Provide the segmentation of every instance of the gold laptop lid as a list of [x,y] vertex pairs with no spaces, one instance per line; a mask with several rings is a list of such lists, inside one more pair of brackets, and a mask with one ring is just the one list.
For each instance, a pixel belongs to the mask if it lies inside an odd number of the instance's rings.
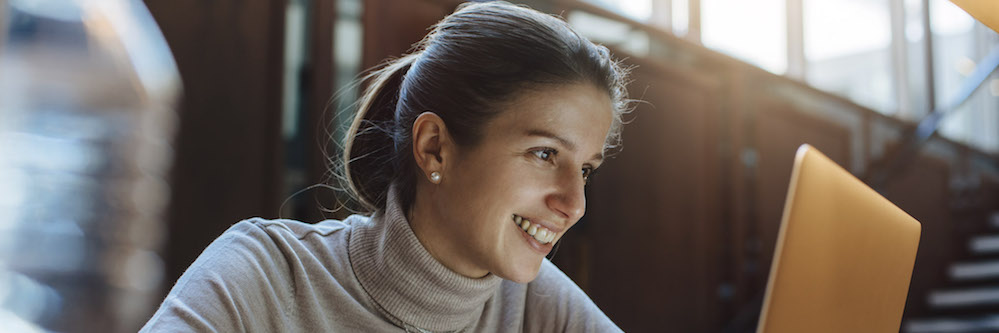
[[972,16],[987,26],[996,31],[999,32],[999,0],[950,0],[955,4],[966,11]]
[[898,332],[920,237],[920,223],[811,146],[803,144],[797,152],[759,325],[758,332],[776,333],[787,332]]

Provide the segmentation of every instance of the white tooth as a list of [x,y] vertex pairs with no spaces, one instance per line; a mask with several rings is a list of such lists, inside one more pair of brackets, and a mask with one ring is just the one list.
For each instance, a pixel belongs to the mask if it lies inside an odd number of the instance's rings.
[[523,218],[519,216],[514,215],[514,220],[519,226],[522,222]]
[[544,243],[544,239],[546,239],[548,234],[548,233],[547,229],[543,228],[539,228],[537,232],[534,236],[539,242]]
[[536,234],[537,232],[537,225],[531,225],[527,230],[528,234],[532,235],[532,236]]
[[542,242],[543,244],[547,244],[551,242],[555,233],[554,232],[549,230],[546,235]]
[[528,230],[531,225],[530,221],[525,219],[524,219],[521,225],[522,229],[526,231]]

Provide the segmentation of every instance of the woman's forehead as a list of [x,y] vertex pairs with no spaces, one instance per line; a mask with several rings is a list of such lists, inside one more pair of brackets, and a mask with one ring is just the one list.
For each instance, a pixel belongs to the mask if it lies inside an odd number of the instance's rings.
[[602,145],[609,131],[613,117],[613,107],[608,93],[586,84],[575,84],[533,89],[519,95],[505,107],[486,130],[508,138],[512,135],[519,136],[554,136],[575,145]]

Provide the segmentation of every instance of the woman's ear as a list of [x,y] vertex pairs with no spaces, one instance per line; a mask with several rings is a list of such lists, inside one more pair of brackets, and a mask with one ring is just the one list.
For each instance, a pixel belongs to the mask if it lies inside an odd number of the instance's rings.
[[422,171],[425,177],[433,181],[432,174],[437,171],[438,175],[443,174],[448,162],[449,152],[453,147],[453,142],[442,119],[434,113],[429,111],[421,113],[414,121],[412,131],[413,152],[416,163]]

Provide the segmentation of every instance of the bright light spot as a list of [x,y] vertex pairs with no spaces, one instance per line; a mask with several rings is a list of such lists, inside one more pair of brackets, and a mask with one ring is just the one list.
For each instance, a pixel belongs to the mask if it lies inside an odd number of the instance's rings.
[[975,21],[970,15],[949,1],[941,0],[932,0],[930,4],[931,28],[935,35],[955,35],[967,33],[973,28]]
[[890,18],[886,1],[853,0],[807,0],[804,4],[804,31],[805,53],[808,60],[813,62],[887,48],[891,43]]
[[671,3],[672,28],[675,35],[686,35],[689,27],[689,9],[687,0],[673,0]]
[[640,21],[647,21],[650,17],[652,9],[652,0],[620,0],[618,1],[621,11],[627,15]]
[[961,56],[957,61],[955,65],[956,71],[962,75],[967,76],[971,74],[976,68],[976,63],[971,59],[965,56]]
[[648,21],[651,16],[652,8],[652,0],[585,0],[602,7],[607,8],[622,14],[638,21]]
[[624,43],[631,28],[626,24],[582,11],[569,12],[567,19],[568,23],[579,33],[594,42],[604,44],[614,45]]
[[923,36],[923,28],[919,21],[909,20],[906,22],[905,31],[906,37],[909,42],[916,42],[922,40]]
[[761,67],[771,72],[780,74],[786,71],[787,64],[786,43],[786,9],[784,0],[759,0],[755,1],[735,0],[703,0],[702,5],[702,38],[704,45],[721,51]]

